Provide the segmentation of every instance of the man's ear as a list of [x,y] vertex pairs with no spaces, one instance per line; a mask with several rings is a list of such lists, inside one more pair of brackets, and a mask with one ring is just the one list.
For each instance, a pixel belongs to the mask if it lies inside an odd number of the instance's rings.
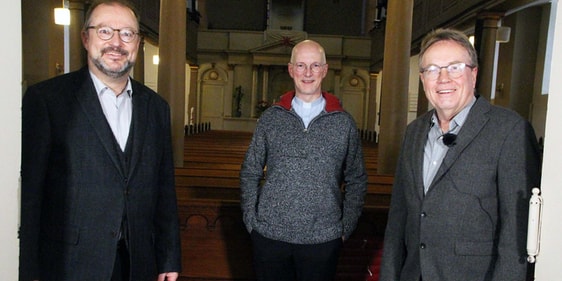
[[288,65],[288,72],[291,78],[294,78],[293,74],[293,70],[290,63]]
[[88,36],[87,31],[82,31],[81,34],[81,40],[84,48],[87,50],[87,47],[88,43],[87,45],[89,38],[89,34]]

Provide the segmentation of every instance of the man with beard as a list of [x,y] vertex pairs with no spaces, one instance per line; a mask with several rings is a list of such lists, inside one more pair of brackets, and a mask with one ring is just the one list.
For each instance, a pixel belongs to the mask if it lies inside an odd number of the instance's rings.
[[23,98],[22,137],[20,256],[20,280],[75,280],[122,280],[149,281],[177,280],[181,265],[180,243],[171,144],[170,112],[168,104],[153,91],[130,78],[129,73],[134,64],[140,43],[138,15],[130,4],[122,0],[106,0],[93,3],[87,13],[81,40],[88,54],[88,65],[80,70],[41,82],[29,88]]

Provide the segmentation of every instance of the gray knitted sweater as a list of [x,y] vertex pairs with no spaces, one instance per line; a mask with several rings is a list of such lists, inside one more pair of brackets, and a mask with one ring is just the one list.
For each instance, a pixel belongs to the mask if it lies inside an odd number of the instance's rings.
[[282,96],[280,102],[267,109],[260,117],[241,169],[241,204],[244,222],[249,232],[254,230],[267,238],[297,244],[318,244],[342,237],[348,238],[355,228],[362,210],[367,184],[367,179],[360,139],[352,116],[343,110],[337,97],[327,93],[323,93],[326,103],[325,109],[305,127],[301,119],[290,106],[295,92],[288,92]]

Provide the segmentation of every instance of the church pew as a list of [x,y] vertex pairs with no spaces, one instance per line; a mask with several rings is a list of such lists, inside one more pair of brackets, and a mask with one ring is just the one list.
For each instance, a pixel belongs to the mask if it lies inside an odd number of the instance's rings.
[[[181,224],[183,265],[185,271],[180,274],[180,281],[199,281],[254,280],[253,271],[251,267],[251,243],[241,219],[241,212],[239,204],[239,173],[243,159],[251,134],[234,134],[230,132],[210,131],[186,137],[184,168],[176,168],[176,187]],[[338,266],[337,281],[375,281],[378,276],[378,267],[382,237],[386,220],[393,180],[391,175],[377,175],[377,157],[376,144],[369,143],[364,146],[365,160],[368,176],[368,188],[364,210],[356,230],[344,245]]]
[[[252,265],[251,239],[244,226],[238,200],[229,200],[191,199],[179,206],[180,226],[181,230],[183,266],[184,270],[180,275],[180,281],[190,281],[211,280],[215,281],[234,280],[255,280]],[[359,220],[357,228],[352,235],[344,244],[341,252],[337,269],[336,281],[376,281],[378,276],[378,268],[382,251],[382,240],[387,213],[374,208],[365,208]]]

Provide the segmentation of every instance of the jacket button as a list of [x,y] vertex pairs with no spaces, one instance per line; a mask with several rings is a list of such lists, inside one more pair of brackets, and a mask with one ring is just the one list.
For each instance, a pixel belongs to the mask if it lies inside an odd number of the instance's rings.
[[422,243],[420,245],[420,249],[425,249],[426,248],[426,244]]
[[428,215],[424,212],[423,212],[419,215],[423,218],[427,216]]

